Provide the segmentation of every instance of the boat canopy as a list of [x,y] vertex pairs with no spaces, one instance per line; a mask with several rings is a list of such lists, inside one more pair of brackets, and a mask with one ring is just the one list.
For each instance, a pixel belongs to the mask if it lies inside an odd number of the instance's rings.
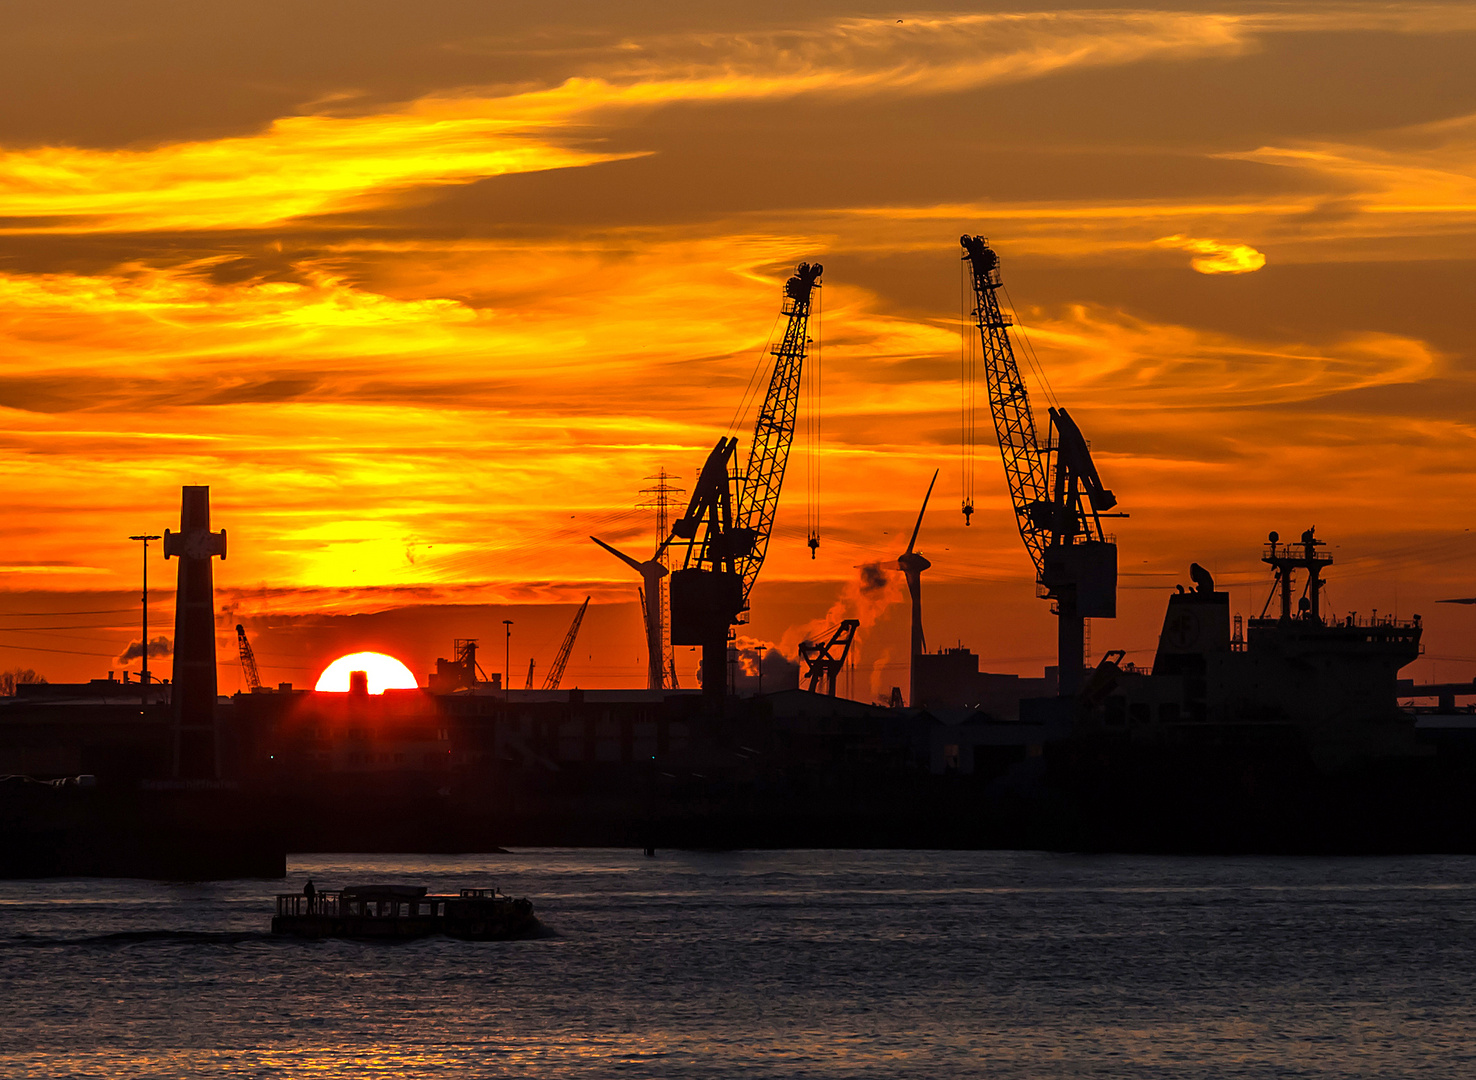
[[392,884],[370,884],[347,887],[340,891],[344,898],[369,899],[413,899],[427,895],[427,887]]

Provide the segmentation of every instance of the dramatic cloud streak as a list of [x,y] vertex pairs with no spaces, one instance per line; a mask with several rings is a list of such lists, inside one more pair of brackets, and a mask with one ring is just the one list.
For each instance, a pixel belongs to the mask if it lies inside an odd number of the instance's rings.
[[358,117],[303,116],[279,118],[266,131],[253,136],[173,144],[149,150],[96,150],[52,146],[0,155],[0,215],[17,220],[5,231],[16,233],[38,230],[70,232],[271,228],[291,219],[365,207],[372,199],[419,185],[453,184],[500,175],[588,165],[624,156],[554,146],[546,137],[547,111],[525,98],[513,98],[493,107],[478,101],[426,100],[398,113]]
[[281,117],[255,135],[123,149],[46,146],[0,152],[0,213],[11,233],[274,228],[292,220],[371,207],[415,187],[460,184],[496,176],[586,166],[637,156],[645,151],[615,153],[579,146],[608,115],[679,103],[723,103],[814,95],[944,94],[1044,76],[1067,69],[1127,65],[1158,57],[1179,60],[1241,52],[1267,32],[1322,26],[1375,26],[1406,30],[1471,22],[1469,13],[1432,7],[1394,17],[1380,6],[1357,6],[1327,17],[1115,11],[923,16],[900,20],[852,19],[784,33],[672,37],[620,49],[604,73],[570,78],[556,86],[494,96],[468,92],[420,99],[399,110],[359,116],[307,115]]

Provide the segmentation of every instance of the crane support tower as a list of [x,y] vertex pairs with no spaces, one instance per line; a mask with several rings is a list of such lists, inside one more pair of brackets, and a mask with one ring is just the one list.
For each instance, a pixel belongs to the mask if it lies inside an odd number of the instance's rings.
[[246,681],[248,692],[259,692],[262,686],[254,653],[242,624],[237,624],[236,629],[241,667]]
[[[674,522],[669,544],[686,549],[681,568],[672,571],[669,584],[671,615],[670,634],[673,645],[701,645],[703,695],[721,700],[726,688],[726,658],[729,627],[742,620],[766,554],[794,433],[804,362],[810,341],[808,331],[813,291],[818,288],[823,266],[801,262],[785,284],[781,312],[787,319],[783,337],[771,352],[776,360],[758,418],[742,484],[736,485],[731,466],[737,452],[737,439],[725,436],[717,441],[695,482],[685,514]],[[812,533],[810,541],[812,552],[819,542]]]
[[754,541],[752,532],[738,527],[734,518],[730,464],[736,449],[736,438],[719,438],[698,476],[686,513],[673,524],[673,544],[686,547],[682,567],[670,573],[671,639],[674,645],[697,645],[702,647],[701,676],[705,695],[719,698],[724,694],[728,631],[744,606],[743,579],[737,568],[738,558],[751,552]]
[[1102,532],[1100,517],[1126,515],[1108,513],[1118,504],[1114,494],[1103,486],[1082,432],[1064,408],[1049,408],[1050,433],[1044,447],[1039,442],[1027,392],[1014,356],[1008,331],[1011,322],[1001,311],[996,293],[1002,286],[999,257],[983,237],[962,235],[963,258],[970,264],[975,307],[972,313],[979,333],[989,401],[1019,532],[1035,567],[1039,595],[1051,601],[1058,620],[1058,690],[1063,697],[1081,694],[1084,679],[1085,619],[1116,617],[1117,550]]
[[544,681],[543,690],[558,690],[566,666],[591,598],[587,596],[577,612]]

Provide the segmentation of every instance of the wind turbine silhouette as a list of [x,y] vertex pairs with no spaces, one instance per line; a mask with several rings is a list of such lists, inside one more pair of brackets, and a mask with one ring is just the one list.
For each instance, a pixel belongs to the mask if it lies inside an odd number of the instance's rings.
[[931,567],[931,562],[914,549],[929,499],[938,475],[936,469],[924,498],[918,518],[906,550],[897,560],[898,568],[903,572],[911,599],[911,647],[909,669],[909,706],[916,707],[919,700],[917,658],[927,652],[922,623],[921,590],[921,573]]
[[640,562],[596,537],[589,538],[635,570],[643,579],[643,603],[648,651],[648,689],[659,689],[663,688],[664,660],[660,582],[669,572],[660,560],[670,540],[663,541],[651,559]]

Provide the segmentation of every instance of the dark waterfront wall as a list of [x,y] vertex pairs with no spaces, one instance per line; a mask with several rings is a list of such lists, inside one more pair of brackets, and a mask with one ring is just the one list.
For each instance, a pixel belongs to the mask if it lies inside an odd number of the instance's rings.
[[[1112,851],[1377,852],[1476,851],[1476,774],[1468,731],[1445,730],[1440,745],[1415,738],[1413,717],[1402,717],[1399,739],[1369,739],[1356,732],[1328,747],[1321,725],[1130,721],[1105,708],[1077,716],[1070,738],[1050,739],[1046,724],[1008,721],[974,710],[893,710],[794,690],[734,702],[718,715],[697,695],[644,692],[393,692],[372,696],[278,691],[237,696],[216,709],[223,777],[196,785],[168,778],[170,711],[164,706],[16,701],[0,708],[0,760],[23,744],[33,760],[98,763],[95,790],[0,785],[12,865],[63,865],[35,853],[59,847],[104,866],[103,852],[128,852],[139,867],[162,866],[154,849],[202,852],[197,876],[212,876],[213,851],[314,850],[458,852],[531,844],[681,847],[982,847]],[[39,731],[72,746],[36,746]],[[143,835],[174,837],[141,845]]]

